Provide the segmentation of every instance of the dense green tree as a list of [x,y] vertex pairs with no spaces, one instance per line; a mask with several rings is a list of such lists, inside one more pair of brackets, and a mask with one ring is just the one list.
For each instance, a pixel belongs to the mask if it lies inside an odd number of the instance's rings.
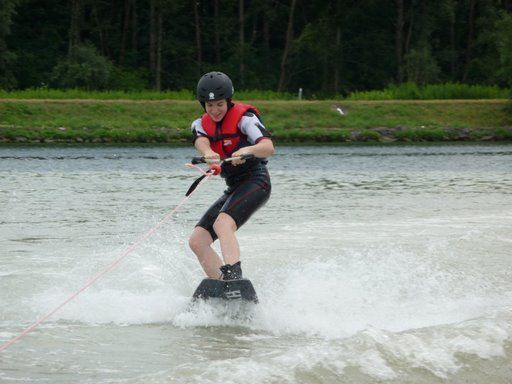
[[13,17],[16,11],[16,7],[18,3],[18,0],[2,0],[0,3],[0,88],[10,89],[16,87],[16,79],[12,70],[13,64],[15,62],[16,56],[14,52],[8,48],[8,38],[11,31],[11,26]]
[[68,46],[69,12],[68,2],[64,0],[46,0],[34,1],[24,0],[18,5],[16,15],[13,19],[12,32],[8,39],[16,56],[16,61],[13,71],[16,77],[19,88],[39,87],[49,85],[51,73],[59,58],[67,54]]
[[0,5],[0,88],[53,86],[69,87],[132,89],[143,88],[168,89],[193,88],[200,73],[216,69],[229,73],[238,88],[284,90],[296,93],[300,87],[310,97],[348,93],[355,90],[382,88],[394,83],[411,82],[422,84],[441,82],[458,82],[505,85],[511,78],[510,49],[510,22],[512,6],[509,0],[249,0],[1,0]]
[[496,23],[496,44],[499,55],[499,69],[497,72],[498,78],[512,88],[512,13],[501,12],[500,18]]

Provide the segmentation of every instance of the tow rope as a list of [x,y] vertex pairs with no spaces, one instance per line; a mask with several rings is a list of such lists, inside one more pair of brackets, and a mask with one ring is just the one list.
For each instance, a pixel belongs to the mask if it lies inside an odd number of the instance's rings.
[[[102,277],[119,265],[125,258],[159,230],[159,228],[163,225],[190,199],[194,192],[212,176],[218,174],[221,167],[217,164],[212,164],[208,170],[206,171],[196,165],[198,163],[205,162],[204,158],[193,158],[192,164],[185,164],[188,166],[193,167],[203,173],[199,181],[194,182],[195,186],[191,191],[187,192],[186,196],[178,203],[175,208],[171,211],[159,222],[139,238],[105,268],[89,279],[85,285],[72,294],[56,307],[40,318],[21,332],[21,333],[4,344],[0,346],[0,352],[4,351],[12,345],[30,333],[42,323],[91,286]],[[201,159],[202,161],[195,161]]]

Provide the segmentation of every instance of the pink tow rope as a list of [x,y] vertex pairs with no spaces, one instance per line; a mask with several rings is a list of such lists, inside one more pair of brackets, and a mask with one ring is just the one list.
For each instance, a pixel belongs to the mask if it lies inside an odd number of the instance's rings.
[[195,191],[212,176],[218,174],[216,167],[212,167],[207,171],[205,171],[197,165],[187,164],[187,166],[193,167],[199,170],[203,175],[201,179],[192,191],[186,195],[176,207],[171,211],[158,223],[144,234],[124,251],[122,254],[115,259],[104,269],[88,280],[88,282],[81,288],[69,296],[69,297],[56,307],[36,321],[17,336],[0,346],[0,352],[2,352],[31,332],[42,323],[71,301],[105,275],[116,267],[131,253],[149,238],[156,233],[158,229],[170,219],[190,198]]

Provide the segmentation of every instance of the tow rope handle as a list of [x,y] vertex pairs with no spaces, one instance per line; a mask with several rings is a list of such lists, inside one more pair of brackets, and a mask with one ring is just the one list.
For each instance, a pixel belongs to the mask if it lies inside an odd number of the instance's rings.
[[[247,154],[245,155],[244,155],[233,157],[228,158],[221,160],[220,165],[221,165],[225,162],[229,162],[235,159],[236,158],[245,159],[243,160],[251,159],[255,158],[255,155],[251,154]],[[202,156],[200,157],[193,157],[190,163],[194,165],[202,163],[207,163],[206,157]]]
[[196,165],[203,163],[208,163],[204,156],[200,157],[193,157],[190,164],[193,167],[198,169],[204,174],[195,180],[186,192],[185,196],[189,196],[197,187],[204,178],[209,175],[217,175],[221,173],[221,167],[224,162],[229,162],[236,158],[245,159],[243,160],[255,158],[254,154],[248,154],[224,159],[219,163],[215,163],[211,164],[208,170],[204,171]]

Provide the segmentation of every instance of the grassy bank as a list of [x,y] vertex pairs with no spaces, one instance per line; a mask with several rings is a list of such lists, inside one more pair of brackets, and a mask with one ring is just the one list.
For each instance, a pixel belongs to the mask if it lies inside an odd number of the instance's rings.
[[[413,83],[404,83],[399,85],[390,84],[386,89],[366,91],[354,91],[345,96],[339,95],[329,97],[334,99],[361,100],[452,100],[471,99],[475,100],[488,99],[506,99],[510,97],[510,89],[500,88],[496,86],[455,83],[432,84],[420,85]],[[45,87],[38,88],[8,91],[0,89],[0,99],[58,99],[62,100],[73,99],[118,100],[177,100],[192,101],[196,99],[192,89],[158,91],[154,90],[124,91],[116,90],[95,91],[78,89],[53,89]],[[269,90],[242,90],[236,89],[235,96],[237,100],[299,100],[299,93],[277,92]],[[305,99],[322,100],[327,98],[305,91],[303,95]]]
[[385,89],[381,90],[354,92],[348,96],[348,100],[440,100],[463,99],[507,99],[510,95],[510,90],[493,86],[475,85],[456,83],[434,84],[420,85],[413,83],[405,83],[398,85],[391,85]]
[[[507,108],[509,101],[501,100],[351,101],[299,101],[268,100],[252,102],[262,111],[265,124],[273,134],[276,141],[284,143],[302,142],[419,141],[495,140],[512,140],[512,113]],[[0,143],[102,143],[184,143],[190,139],[190,122],[202,113],[197,102],[185,100],[82,100],[0,99]]]

